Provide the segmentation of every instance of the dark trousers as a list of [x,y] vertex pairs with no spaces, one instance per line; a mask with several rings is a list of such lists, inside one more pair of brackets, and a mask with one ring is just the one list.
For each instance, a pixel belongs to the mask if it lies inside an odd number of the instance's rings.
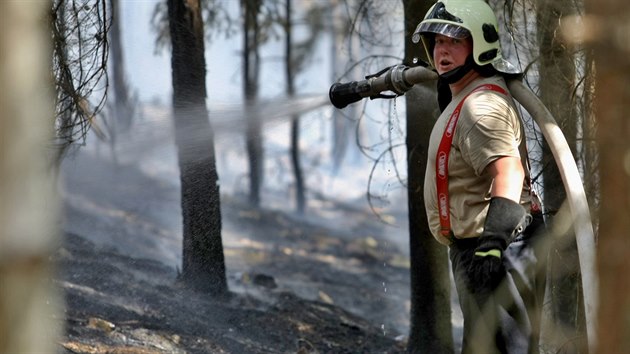
[[462,354],[491,354],[495,353],[510,354],[530,354],[539,352],[539,335],[541,310],[545,285],[545,275],[546,253],[539,245],[543,234],[542,219],[535,219],[527,230],[508,246],[502,257],[506,271],[504,279],[497,289],[492,292],[477,289],[469,280],[468,268],[472,260],[477,243],[477,238],[458,240],[449,247],[449,254],[459,300],[464,319],[464,328]]

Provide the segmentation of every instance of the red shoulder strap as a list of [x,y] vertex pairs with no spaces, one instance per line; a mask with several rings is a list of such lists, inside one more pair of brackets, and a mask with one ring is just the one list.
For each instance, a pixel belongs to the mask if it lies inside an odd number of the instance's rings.
[[435,168],[436,172],[436,180],[438,207],[441,229],[441,234],[446,237],[451,237],[450,211],[448,189],[448,165],[449,157],[456,126],[458,121],[461,109],[466,98],[473,93],[482,90],[491,90],[502,94],[507,95],[507,91],[500,86],[493,84],[485,84],[475,88],[461,100],[451,115],[447,123],[437,151]]

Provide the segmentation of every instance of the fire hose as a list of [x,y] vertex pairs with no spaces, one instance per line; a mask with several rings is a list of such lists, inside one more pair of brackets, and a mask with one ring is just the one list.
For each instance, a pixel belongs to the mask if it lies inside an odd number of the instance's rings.
[[[579,262],[582,276],[583,292],[588,342],[591,349],[595,349],[596,339],[596,315],[598,299],[598,280],[596,276],[595,261],[595,238],[588,203],[579,172],[574,158],[563,134],[552,115],[535,94],[517,78],[506,78],[508,88],[513,98],[517,101],[527,110],[539,127],[551,150],[561,175],[567,197],[565,205],[568,205],[577,243]],[[437,80],[437,73],[421,66],[413,67],[408,67],[404,65],[396,65],[385,69],[374,75],[368,76],[365,80],[346,83],[334,83],[329,90],[329,99],[336,108],[341,109],[364,98],[391,98],[402,95],[409,90],[416,84],[427,81]],[[394,95],[387,95],[382,92],[392,91]]]

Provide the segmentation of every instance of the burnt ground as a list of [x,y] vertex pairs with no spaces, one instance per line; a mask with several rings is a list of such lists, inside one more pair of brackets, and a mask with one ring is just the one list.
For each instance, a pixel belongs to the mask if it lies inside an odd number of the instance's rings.
[[[99,249],[77,235],[66,235],[65,247],[59,251],[57,256],[63,267],[63,275],[57,283],[65,290],[67,335],[60,344],[67,352],[74,353],[394,353],[402,351],[403,344],[384,334],[382,330],[366,319],[351,313],[329,301],[315,301],[303,299],[290,290],[274,290],[274,277],[259,273],[251,274],[244,282],[242,293],[232,292],[228,298],[214,299],[187,289],[177,282],[177,272],[155,261],[135,259]],[[320,268],[321,278],[332,277],[332,271]],[[357,296],[363,296],[361,287],[356,286]],[[248,293],[248,289],[263,294],[256,296]],[[290,261],[280,262],[289,267],[296,262]],[[336,281],[342,281],[345,276],[340,276]],[[351,283],[343,285],[353,287]]]
[[237,196],[222,196],[223,238],[230,295],[219,299],[187,289],[177,281],[181,241],[178,188],[152,177],[132,164],[113,164],[93,155],[69,159],[64,168],[61,188],[64,202],[64,239],[54,258],[61,266],[56,282],[64,293],[66,333],[59,343],[60,352],[68,353],[404,353],[409,307],[408,257],[401,247],[406,241],[399,238],[405,231],[384,225],[370,210],[323,199],[312,200],[306,217],[270,208],[252,209]]

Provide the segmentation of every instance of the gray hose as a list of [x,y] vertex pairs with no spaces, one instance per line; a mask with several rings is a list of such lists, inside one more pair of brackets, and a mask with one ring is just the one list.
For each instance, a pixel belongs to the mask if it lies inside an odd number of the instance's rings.
[[551,114],[534,93],[529,90],[519,79],[507,80],[509,90],[512,95],[531,115],[539,127],[549,145],[562,177],[572,218],[572,222],[576,237],[582,280],[587,336],[590,349],[593,353],[596,346],[596,316],[598,300],[598,279],[596,275],[595,256],[595,239],[588,205],[581,178],[574,159],[565,137]]

